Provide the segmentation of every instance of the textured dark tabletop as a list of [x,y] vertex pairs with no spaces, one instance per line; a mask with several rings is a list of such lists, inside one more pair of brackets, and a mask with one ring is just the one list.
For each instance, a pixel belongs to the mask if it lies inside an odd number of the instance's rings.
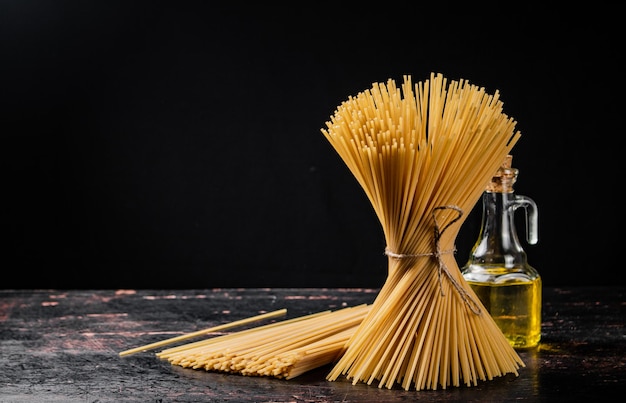
[[453,387],[442,390],[407,391],[400,388],[385,389],[341,379],[331,382],[325,378],[331,367],[324,366],[290,380],[209,372],[180,367],[160,359],[151,351],[120,357],[119,352],[269,311],[286,308],[290,317],[373,302],[378,292],[372,289],[325,289],[319,288],[261,289],[161,290],[0,290],[0,402],[237,402],[365,402],[426,401],[610,401],[626,389],[626,287],[564,287],[543,289],[542,341],[538,349],[518,351],[526,366],[521,368],[517,377],[511,374],[472,386]]

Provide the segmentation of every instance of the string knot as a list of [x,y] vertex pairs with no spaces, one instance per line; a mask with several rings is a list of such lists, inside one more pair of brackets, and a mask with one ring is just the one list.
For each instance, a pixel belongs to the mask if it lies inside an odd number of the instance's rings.
[[[439,206],[434,208],[432,214],[434,225],[434,230],[433,239],[434,243],[433,252],[413,254],[406,254],[393,252],[387,247],[384,254],[395,259],[417,258],[430,256],[436,260],[438,267],[438,276],[441,295],[444,296],[442,277],[446,276],[462,299],[473,313],[480,314],[481,310],[480,306],[474,299],[451,274],[442,257],[443,254],[455,253],[457,249],[442,250],[440,241],[443,234],[448,228],[462,217],[463,213],[462,209],[454,205],[447,205],[445,206]],[[444,210],[447,209],[456,210],[457,216],[444,226],[440,227],[436,214],[437,210]]]

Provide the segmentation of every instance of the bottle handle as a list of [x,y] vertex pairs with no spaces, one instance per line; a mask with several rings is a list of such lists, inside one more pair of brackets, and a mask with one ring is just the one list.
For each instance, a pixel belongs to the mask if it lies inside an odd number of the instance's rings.
[[513,203],[513,208],[516,209],[519,207],[523,207],[525,211],[526,231],[526,239],[529,244],[533,245],[538,243],[538,209],[536,203],[530,198],[526,196],[519,195],[515,195]]

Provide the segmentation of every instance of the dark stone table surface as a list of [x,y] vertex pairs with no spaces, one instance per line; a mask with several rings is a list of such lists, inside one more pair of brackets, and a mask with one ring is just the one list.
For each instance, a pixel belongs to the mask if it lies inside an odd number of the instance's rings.
[[517,377],[511,374],[470,387],[454,387],[441,390],[406,391],[400,388],[387,389],[340,379],[331,383],[325,377],[331,366],[320,367],[290,380],[211,372],[180,367],[160,359],[151,351],[120,357],[119,353],[125,350],[286,307],[289,317],[372,302],[378,293],[373,289],[329,289],[323,288],[156,290],[0,290],[0,402],[235,402],[382,402],[443,401],[484,402],[529,401],[584,401],[588,402],[613,401],[626,390],[626,287],[553,287],[543,289],[542,343],[536,349],[518,351],[525,364]]

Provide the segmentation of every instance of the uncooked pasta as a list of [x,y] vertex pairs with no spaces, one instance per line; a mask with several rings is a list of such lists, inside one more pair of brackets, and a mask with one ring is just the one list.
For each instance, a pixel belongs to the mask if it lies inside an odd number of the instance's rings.
[[287,314],[286,308],[274,311],[265,313],[220,325],[205,329],[185,334],[164,340],[134,348],[123,351],[118,354],[121,357],[127,356],[141,352],[163,347],[167,345],[195,338],[219,331],[230,329],[249,324],[253,322]]
[[168,361],[173,365],[200,370],[230,373],[249,376],[264,376],[285,379],[292,379],[315,368],[335,362],[343,352],[347,341],[354,332],[370,308],[366,303],[353,307],[348,307],[333,311],[328,310],[230,333],[215,336],[209,333],[227,329],[287,313],[284,309],[194,332],[121,352],[119,356],[125,356],[201,336],[208,336],[205,339],[173,347],[156,353],[157,358]]
[[[333,366],[327,377],[331,382],[343,375],[354,383],[363,382],[389,388],[399,385],[406,390],[436,389],[464,385],[470,386],[509,373],[517,374],[524,364],[462,276],[454,256],[454,243],[460,227],[495,172],[521,136],[514,120],[505,114],[497,91],[492,95],[465,80],[449,81],[441,75],[432,73],[429,80],[413,84],[410,76],[406,76],[400,89],[391,79],[349,98],[338,107],[322,132],[363,188],[383,229],[388,260],[388,276],[372,304],[321,312],[209,338],[160,351],[156,356],[178,366],[252,376],[267,376],[290,379],[326,364]],[[122,352],[121,356],[143,351],[197,336],[285,313],[281,310]]]
[[438,389],[464,384],[468,386],[509,373],[518,375],[518,369],[524,364],[463,278],[456,262],[454,242],[460,227],[479,198],[489,180],[522,134],[515,129],[516,121],[504,114],[498,91],[492,95],[465,80],[449,81],[440,74],[431,73],[430,80],[413,84],[410,76],[406,76],[400,89],[391,79],[349,98],[338,107],[322,132],[364,190],[383,229],[388,259],[388,276],[370,310],[346,344],[346,349],[327,377],[332,381],[343,375],[354,382],[377,383],[379,387],[391,388],[397,384],[406,390]]
[[325,311],[215,337],[157,352],[157,357],[182,367],[218,372],[224,372],[250,376],[265,376],[288,379],[296,377],[312,369],[334,362],[342,353],[346,343],[370,308],[364,304],[354,307],[349,307],[334,311]]

